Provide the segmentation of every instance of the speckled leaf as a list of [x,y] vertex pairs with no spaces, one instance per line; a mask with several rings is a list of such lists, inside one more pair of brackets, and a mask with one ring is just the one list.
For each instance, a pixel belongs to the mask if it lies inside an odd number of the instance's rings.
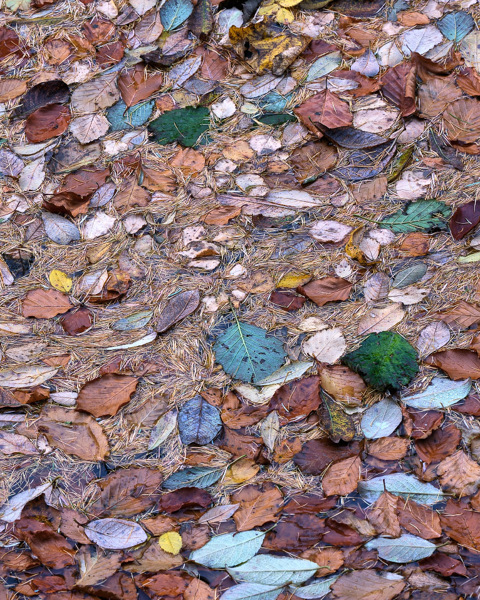
[[463,11],[449,12],[441,19],[437,23],[438,28],[446,38],[452,41],[457,42],[461,41],[475,26],[475,22],[471,15]]
[[111,131],[119,131],[139,127],[145,123],[151,116],[155,102],[154,100],[139,103],[129,108],[126,105],[122,99],[107,110],[107,118],[110,123]]
[[214,346],[217,362],[221,364],[224,370],[234,378],[246,382],[257,383],[277,370],[284,363],[285,355],[282,342],[273,336],[267,336],[266,331],[253,325],[236,320],[217,340]]
[[430,232],[447,229],[447,220],[451,213],[451,208],[441,201],[433,200],[418,200],[420,201],[408,203],[405,208],[382,220],[381,225],[390,229],[396,233],[407,233],[420,230]]
[[188,0],[168,0],[160,7],[160,18],[165,30],[170,31],[180,26],[191,14],[193,10],[193,4]]

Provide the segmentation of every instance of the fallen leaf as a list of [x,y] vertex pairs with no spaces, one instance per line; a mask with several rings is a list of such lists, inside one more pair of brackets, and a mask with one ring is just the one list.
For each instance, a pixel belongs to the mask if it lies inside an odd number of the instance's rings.
[[319,306],[324,306],[327,302],[340,301],[348,299],[351,290],[353,286],[349,281],[338,277],[328,277],[312,281],[304,286],[300,286],[296,289]]
[[178,555],[182,547],[182,538],[177,532],[173,531],[169,531],[160,536],[158,542],[161,548],[166,552],[173,555]]
[[85,384],[80,391],[77,401],[77,407],[81,410],[88,412],[96,417],[107,415],[115,415],[122,406],[128,403],[138,384],[138,378],[126,375],[106,374]]
[[73,306],[67,296],[55,290],[49,289],[45,290],[41,288],[37,288],[28,292],[23,302],[22,311],[23,316],[28,317],[32,317],[40,319],[47,319],[66,312]]
[[369,508],[367,514],[369,522],[373,525],[379,534],[386,535],[395,538],[401,536],[401,530],[399,518],[397,514],[398,504],[400,500],[397,496],[385,491],[380,496]]
[[460,496],[467,496],[476,492],[480,483],[480,466],[474,461],[462,450],[458,450],[457,452],[441,461],[437,468],[437,472],[443,489]]
[[318,134],[319,130],[317,124],[321,125],[330,129],[352,125],[353,121],[353,117],[351,112],[347,103],[339,98],[336,94],[326,89],[310,98],[295,109],[295,113],[302,123],[314,134]]
[[322,481],[322,487],[326,495],[329,496],[337,494],[342,495],[348,494],[354,491],[360,478],[360,473],[361,461],[359,457],[350,457],[342,460],[333,464],[324,475]]
[[393,303],[383,308],[375,308],[370,310],[360,321],[358,327],[358,334],[362,335],[383,332],[387,331],[403,320],[405,312],[399,303]]
[[383,575],[374,570],[368,569],[364,570],[358,570],[341,576],[336,580],[332,586],[332,596],[341,600],[392,600],[401,593],[406,584],[402,576],[397,574],[391,573]]
[[161,73],[148,77],[145,68],[138,64],[137,66],[123,74],[118,79],[118,86],[123,100],[128,108],[148,98],[160,89],[163,83],[163,74]]
[[246,531],[264,524],[268,522],[276,522],[278,518],[277,514],[283,503],[283,497],[278,488],[268,483],[263,486],[249,485],[232,494],[232,500],[240,505],[239,509],[234,513],[233,518],[237,526],[237,531]]
[[195,311],[200,303],[200,296],[198,290],[191,290],[193,291],[182,292],[174,297],[169,301],[158,317],[155,328],[157,332],[162,333]]
[[88,538],[102,548],[113,550],[128,548],[144,543],[147,539],[147,535],[139,524],[121,519],[108,518],[92,521],[85,528],[85,532]]

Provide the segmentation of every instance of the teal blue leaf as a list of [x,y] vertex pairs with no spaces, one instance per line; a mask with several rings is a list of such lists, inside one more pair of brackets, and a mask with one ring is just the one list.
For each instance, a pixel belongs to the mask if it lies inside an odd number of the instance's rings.
[[264,112],[280,113],[284,111],[292,95],[284,96],[275,91],[271,91],[259,100],[257,104]]
[[177,28],[186,21],[193,11],[193,3],[189,0],[167,0],[160,9],[160,18],[163,26],[166,31],[170,31]]
[[253,583],[259,583],[264,585],[279,586],[289,584],[298,584],[302,583],[314,575],[318,568],[318,564],[308,560],[295,558],[272,556],[274,555],[259,555],[236,567],[227,569],[230,575],[237,581],[241,581]]
[[270,375],[283,365],[286,355],[284,351],[282,342],[273,336],[267,336],[265,330],[249,324],[236,320],[217,340],[214,346],[217,361],[223,367],[224,371],[236,379],[250,383],[255,383]]
[[221,477],[225,469],[218,469],[206,467],[192,467],[177,472],[173,474],[164,481],[162,487],[168,490],[174,490],[186,487],[198,487],[204,489],[209,487],[218,481]]
[[274,114],[270,113],[270,114],[263,115],[256,118],[256,120],[265,125],[274,126],[281,125],[288,122],[294,122],[298,119],[293,115],[287,113],[279,114]]
[[284,587],[270,586],[252,583],[243,583],[229,588],[220,598],[220,600],[275,600],[280,594],[283,588]]
[[446,38],[452,41],[457,42],[461,41],[475,26],[475,22],[471,15],[463,11],[456,12],[452,12],[448,13],[441,19],[437,23],[437,27]]
[[151,319],[153,315],[153,312],[149,310],[145,310],[133,314],[125,318],[120,319],[116,321],[111,325],[112,329],[123,331],[128,331],[141,328],[145,326]]
[[126,129],[131,129],[143,125],[150,117],[152,113],[155,101],[154,100],[137,104],[127,109],[126,104],[121,100],[107,110],[107,118],[111,125],[111,131],[120,131]]
[[251,559],[260,549],[266,534],[258,531],[245,531],[238,533],[229,533],[212,537],[207,543],[199,549],[194,551],[190,555],[190,560],[207,567],[214,569],[224,569],[227,567],[232,567]]
[[196,145],[200,136],[208,130],[210,122],[209,116],[210,116],[209,110],[205,107],[189,107],[169,111],[150,123],[148,129],[153,135],[155,141],[161,145],[177,142],[187,147],[192,147]]

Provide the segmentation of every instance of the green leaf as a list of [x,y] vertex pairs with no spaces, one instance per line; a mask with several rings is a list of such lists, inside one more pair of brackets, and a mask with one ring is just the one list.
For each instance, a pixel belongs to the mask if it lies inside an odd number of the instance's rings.
[[209,127],[209,110],[205,107],[188,107],[181,109],[171,110],[150,123],[148,129],[153,135],[156,142],[163,145],[179,141],[178,142],[187,147],[191,147],[195,146],[199,138]]
[[443,492],[429,483],[420,482],[416,477],[402,473],[396,473],[374,478],[368,481],[360,481],[358,484],[358,490],[361,497],[369,502],[375,502],[385,490],[406,500],[411,499],[418,503],[430,505],[434,504],[442,500],[444,496]]
[[220,600],[275,600],[280,594],[284,586],[278,587],[252,583],[243,583],[230,588],[221,596]]
[[330,590],[331,585],[338,579],[339,575],[336,576],[314,580],[311,584],[301,587],[290,587],[289,591],[297,597],[306,600],[313,600],[325,596]]
[[475,22],[471,15],[463,11],[447,13],[444,17],[437,22],[437,27],[446,38],[452,41],[457,42],[461,41],[475,26]]
[[201,548],[192,552],[189,558],[193,561],[204,566],[214,569],[224,569],[227,567],[232,567],[251,559],[260,549],[266,534],[258,531],[246,531],[238,533],[231,533],[215,536]]
[[266,585],[279,586],[285,585],[289,583],[294,584],[302,583],[314,575],[318,568],[316,563],[303,559],[273,556],[274,555],[258,555],[248,561],[237,567],[227,569],[230,575],[236,580]]
[[376,549],[380,558],[390,562],[401,563],[407,563],[420,560],[431,556],[436,549],[436,545],[415,535],[405,534],[397,538],[393,539],[381,537],[372,540],[365,544],[365,548],[369,550]]
[[173,474],[164,481],[162,487],[168,490],[175,490],[187,487],[198,487],[204,489],[209,487],[218,481],[221,477],[225,469],[218,469],[206,467],[192,467],[177,472]]
[[390,391],[394,392],[409,384],[418,371],[417,352],[404,338],[395,332],[386,331],[378,333],[371,334],[364,340],[359,348],[343,357],[342,362],[347,366],[361,375],[367,384],[380,391]]
[[447,221],[451,213],[451,208],[444,203],[436,200],[418,200],[420,201],[408,203],[404,210],[400,210],[381,221],[381,225],[390,229],[396,233],[407,233],[422,230],[429,232],[447,229]]
[[256,120],[265,125],[274,126],[281,125],[288,122],[294,122],[298,119],[293,115],[287,113],[279,114],[270,113],[257,117]]
[[429,409],[446,408],[465,398],[469,393],[472,386],[471,380],[469,379],[458,381],[453,381],[449,379],[440,377],[435,377],[424,391],[420,393],[404,397],[402,397],[402,401],[408,406],[419,409]]
[[361,423],[361,428],[364,434],[367,439],[376,439],[389,436],[402,422],[402,411],[398,404],[390,398],[384,398],[366,410],[362,418]]
[[127,109],[126,104],[121,100],[107,110],[107,118],[111,126],[111,131],[119,131],[127,129],[131,129],[143,125],[151,116],[155,102],[154,100],[137,104]]
[[162,25],[166,31],[170,31],[180,26],[191,14],[193,10],[193,5],[190,0],[168,0],[160,7],[160,17]]
[[417,282],[417,281],[421,280],[426,273],[428,268],[427,264],[422,262],[415,262],[414,264],[399,271],[395,276],[392,283],[392,288],[402,289]]
[[223,367],[224,371],[236,379],[250,383],[257,383],[273,373],[284,364],[286,355],[281,341],[274,337],[266,335],[266,331],[255,326],[236,320],[217,340],[214,346],[217,361]]

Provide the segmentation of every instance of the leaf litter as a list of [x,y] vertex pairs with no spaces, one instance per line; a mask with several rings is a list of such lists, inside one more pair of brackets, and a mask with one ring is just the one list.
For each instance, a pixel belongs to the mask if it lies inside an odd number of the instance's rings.
[[0,12],[0,287],[0,597],[69,599],[282,600],[301,598],[353,600],[427,599],[440,592],[452,600],[476,597],[480,543],[480,438],[479,359],[480,281],[478,270],[480,103],[479,7],[477,2],[310,0],[129,0],[6,0]]

